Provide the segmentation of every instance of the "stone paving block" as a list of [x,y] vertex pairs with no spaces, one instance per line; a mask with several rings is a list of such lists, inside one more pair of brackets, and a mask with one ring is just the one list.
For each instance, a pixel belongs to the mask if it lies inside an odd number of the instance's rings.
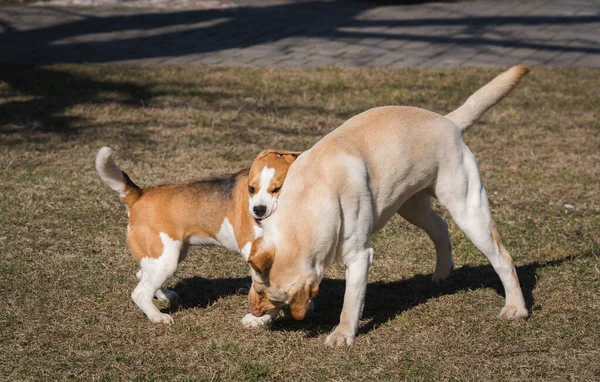
[[389,65],[389,68],[396,69],[409,67],[420,66],[425,60],[426,62],[426,58],[421,57],[409,56],[402,56],[399,60]]
[[524,16],[538,8],[542,6],[543,4],[539,2],[520,2],[515,4],[511,7],[507,7],[506,9],[500,12],[497,16]]
[[393,52],[391,53],[387,53],[381,56],[375,58],[368,62],[367,66],[374,67],[387,67],[394,63],[395,62],[400,60],[403,56],[397,53]]
[[314,56],[310,58],[304,63],[305,66],[313,68],[316,67],[321,67],[343,62],[338,59],[332,57],[318,56]]
[[421,49],[428,47],[429,47],[433,44],[431,42],[418,40],[412,40],[402,46],[402,50]]
[[503,55],[489,54],[483,53],[476,56],[470,58],[462,62],[461,66],[476,67],[480,66],[489,67],[507,67],[516,65],[520,63],[522,59],[518,57],[515,57],[507,55],[501,56]]
[[379,42],[376,46],[379,48],[389,50],[394,50],[407,44],[410,41],[400,38],[398,38],[393,36],[385,40]]
[[467,58],[458,56],[448,56],[440,55],[424,61],[420,63],[419,67],[456,67],[460,65],[467,60]]
[[525,66],[529,60],[541,61],[540,65],[544,65],[550,61],[561,53],[561,51],[553,50],[543,50],[539,52],[524,59],[525,60],[523,62]]
[[588,54],[586,55],[585,55],[580,59],[573,63],[572,66],[579,67],[589,67],[600,68],[600,54]]
[[562,52],[548,61],[547,64],[554,66],[569,66],[573,65],[576,61],[580,60],[586,54],[581,52]]
[[347,3],[336,12],[313,12],[310,7],[292,15],[271,6],[289,4],[291,0],[269,0],[269,5],[258,0],[246,0],[244,11],[223,12],[224,20],[194,20],[192,12],[149,9],[117,9],[104,7],[67,9],[36,7],[0,7],[0,63],[99,62],[147,63],[151,65],[181,65],[192,62],[221,65],[305,65],[326,65],[337,60],[348,66],[380,66],[401,67],[412,65],[504,65],[515,61],[535,64],[597,66],[600,49],[600,20],[593,19],[600,14],[599,1],[585,0],[507,0],[500,2],[489,0],[449,3],[424,3],[405,6],[389,5],[383,6],[376,3]]
[[530,56],[537,54],[539,51],[539,49],[523,48],[518,47],[514,49],[514,50],[510,52],[510,56],[522,59],[524,59]]

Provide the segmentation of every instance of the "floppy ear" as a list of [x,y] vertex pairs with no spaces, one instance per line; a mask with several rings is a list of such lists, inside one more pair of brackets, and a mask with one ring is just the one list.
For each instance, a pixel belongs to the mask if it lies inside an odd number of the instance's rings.
[[253,242],[251,251],[248,257],[248,262],[257,273],[262,274],[269,270],[273,263],[274,259],[274,249],[271,247],[266,247],[261,237]]
[[307,283],[302,290],[299,291],[292,299],[290,303],[290,310],[293,317],[297,320],[303,320],[307,314],[309,302],[310,298],[316,297],[319,291],[319,287],[317,283],[313,282],[314,283]]
[[309,301],[309,292],[306,286],[295,294],[290,303],[290,310],[292,315],[294,319],[299,320],[303,320],[307,313]]
[[251,314],[256,317],[260,317],[267,313],[271,312],[277,308],[270,302],[266,296],[258,294],[255,289],[253,284],[252,284],[249,291],[248,298],[250,310]]
[[289,163],[293,162],[302,152],[298,151],[281,150],[271,149],[267,149],[259,154],[256,158],[260,158],[270,154],[275,154],[279,156],[284,158]]
[[279,155],[285,159],[288,163],[291,163],[295,161],[298,157],[298,156],[302,154],[302,152],[288,151],[286,152],[278,153],[278,155]]

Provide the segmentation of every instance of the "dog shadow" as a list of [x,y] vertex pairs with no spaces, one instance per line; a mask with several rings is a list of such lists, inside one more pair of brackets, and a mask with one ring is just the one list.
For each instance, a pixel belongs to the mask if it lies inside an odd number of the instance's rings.
[[[439,284],[434,284],[431,280],[433,273],[422,275],[416,275],[412,277],[392,282],[372,282],[368,284],[366,294],[362,320],[367,322],[359,326],[359,334],[364,334],[393,319],[402,313],[433,299],[466,291],[488,288],[495,290],[499,295],[504,296],[504,289],[498,276],[490,265],[471,266],[467,265],[453,271],[447,280]],[[345,287],[345,280],[323,279],[320,288],[321,292],[314,302],[315,309],[304,321],[296,321],[288,313],[273,323],[272,330],[281,331],[299,330],[305,331],[308,337],[314,337],[328,333],[338,324],[343,302],[343,298]],[[534,305],[533,291],[536,286],[538,269],[556,266],[571,261],[570,257],[546,262],[536,262],[516,267],[527,308],[531,312]]]
[[177,304],[173,304],[164,310],[166,312],[195,308],[206,308],[212,305],[221,298],[233,295],[247,295],[251,282],[251,277],[210,279],[195,276],[195,277],[187,278],[179,282],[172,288],[179,296],[179,300]]
[[[498,276],[490,265],[469,266],[465,265],[451,273],[448,279],[437,285],[430,280],[433,274],[417,275],[401,280],[389,282],[372,282],[368,283],[362,321],[368,321],[360,326],[359,333],[364,334],[393,319],[402,313],[435,298],[460,292],[487,288],[491,288],[504,298],[504,291]],[[320,286],[321,292],[314,302],[315,308],[304,321],[297,321],[292,318],[288,311],[272,323],[271,330],[278,331],[305,331],[308,337],[315,337],[331,331],[337,325],[342,306],[346,280],[324,278]],[[247,294],[251,283],[250,277],[237,278],[208,279],[200,277],[191,277],[183,280],[172,288],[180,295],[180,303],[173,309],[206,308],[221,298],[233,295]],[[527,308],[531,312],[534,305],[533,292],[536,286],[538,270],[559,265],[573,260],[573,258],[564,258],[545,262],[536,262],[516,267]]]

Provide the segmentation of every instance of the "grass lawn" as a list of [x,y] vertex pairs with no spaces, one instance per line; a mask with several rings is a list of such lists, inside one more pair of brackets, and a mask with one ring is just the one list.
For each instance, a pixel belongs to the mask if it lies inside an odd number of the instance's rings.
[[181,295],[181,307],[173,312],[174,326],[151,324],[130,299],[137,267],[125,245],[126,210],[115,193],[99,180],[92,163],[99,147],[109,145],[116,150],[118,163],[139,186],[230,172],[247,166],[262,148],[307,149],[344,120],[371,107],[392,104],[415,105],[446,114],[501,71],[496,69],[425,70],[368,70],[329,68],[317,70],[183,67],[162,69],[92,66],[4,67],[0,69],[0,380],[326,380],[590,380],[600,379],[600,97],[600,70],[534,68],[518,89],[466,133],[465,140],[478,159],[496,223],[508,251],[513,255],[531,316],[527,321],[509,322],[496,318],[503,304],[502,285],[482,254],[470,244],[441,207],[436,207],[450,222],[456,270],[441,287],[430,282],[435,260],[434,247],[425,234],[397,217],[373,239],[375,254],[360,332],[353,348],[332,350],[324,346],[325,336],[339,320],[344,286],[341,266],[328,270],[313,315],[301,323],[284,316],[269,330],[246,330],[239,321],[247,311],[248,269],[241,257],[218,248],[195,247],[168,285]]

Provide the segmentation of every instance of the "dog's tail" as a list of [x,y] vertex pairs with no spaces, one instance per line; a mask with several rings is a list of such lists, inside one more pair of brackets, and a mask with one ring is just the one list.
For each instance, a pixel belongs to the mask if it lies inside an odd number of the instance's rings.
[[470,127],[488,110],[499,102],[515,88],[524,76],[528,74],[529,70],[525,66],[517,65],[499,75],[486,85],[470,96],[466,102],[460,107],[445,117],[448,118],[460,126],[462,133]]
[[102,147],[97,154],[95,163],[96,169],[101,179],[112,189],[119,192],[121,197],[128,207],[131,208],[142,195],[142,191],[138,186],[133,183],[125,172],[121,171],[112,158],[113,150],[108,147]]

